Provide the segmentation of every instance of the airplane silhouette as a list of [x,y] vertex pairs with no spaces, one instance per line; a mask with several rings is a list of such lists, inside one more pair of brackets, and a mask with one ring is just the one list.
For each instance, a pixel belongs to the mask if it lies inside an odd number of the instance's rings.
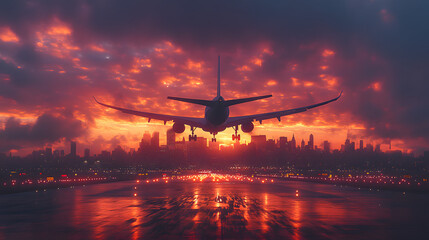
[[227,128],[231,127],[235,130],[235,134],[232,135],[232,140],[240,141],[240,136],[238,133],[238,126],[241,125],[242,131],[246,133],[251,132],[254,128],[253,121],[259,121],[262,125],[262,120],[276,118],[280,121],[282,116],[303,112],[313,108],[321,106],[337,100],[341,97],[342,90],[339,96],[330,100],[323,102],[303,107],[267,113],[243,116],[229,117],[229,107],[233,105],[239,104],[271,97],[273,95],[266,95],[262,96],[238,99],[226,100],[221,96],[220,85],[220,55],[218,59],[217,96],[212,100],[207,100],[172,97],[166,97],[170,99],[195,104],[206,106],[204,118],[196,118],[161,114],[145,112],[122,108],[113,106],[99,102],[94,96],[94,98],[97,103],[106,107],[118,110],[124,113],[148,118],[148,123],[152,119],[163,120],[165,125],[167,121],[174,121],[173,130],[177,133],[183,133],[185,129],[185,125],[189,125],[191,129],[191,135],[189,135],[189,141],[193,140],[196,141],[197,137],[194,133],[195,129],[200,127],[203,131],[210,132],[213,136],[212,141],[216,141],[215,137],[217,133],[223,131]]

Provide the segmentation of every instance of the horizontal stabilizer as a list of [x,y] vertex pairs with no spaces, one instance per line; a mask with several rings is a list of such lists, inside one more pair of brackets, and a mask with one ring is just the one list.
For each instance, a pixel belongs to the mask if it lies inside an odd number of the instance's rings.
[[266,95],[262,96],[254,97],[238,99],[228,100],[223,103],[227,106],[231,106],[232,105],[244,103],[248,102],[262,99],[272,97],[272,95]]
[[206,106],[210,106],[214,103],[213,102],[208,100],[192,99],[185,98],[173,97],[169,97],[171,96],[167,97],[168,99],[175,100],[179,101],[186,102],[194,104],[202,105]]

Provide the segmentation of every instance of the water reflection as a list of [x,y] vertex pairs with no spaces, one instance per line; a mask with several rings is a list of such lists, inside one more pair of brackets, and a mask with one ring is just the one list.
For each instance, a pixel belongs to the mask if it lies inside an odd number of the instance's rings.
[[[43,238],[51,236],[56,239],[149,239],[160,238],[164,239],[187,238],[195,239],[222,238],[268,239],[277,238],[299,239],[358,238],[363,234],[369,238],[395,238],[401,236],[399,229],[385,227],[399,223],[403,213],[413,221],[414,234],[426,233],[428,228],[422,209],[427,209],[427,194],[414,198],[412,204],[402,195],[359,192],[353,189],[345,190],[330,186],[305,183],[283,183],[263,184],[231,182],[205,182],[195,181],[190,183],[159,182],[147,183],[124,182],[89,186],[71,189],[50,190],[43,193],[26,193],[5,195],[0,198],[0,227],[0,235],[6,239]],[[398,212],[381,207],[390,201],[395,204]],[[420,232],[415,230],[416,226],[421,226]],[[296,191],[299,186],[299,197]],[[408,199],[414,195],[408,194]]]
[[300,199],[296,199],[292,201],[293,209],[293,211],[291,215],[291,221],[293,228],[293,239],[300,239],[302,238],[300,234],[301,222],[302,221],[301,216],[302,212],[301,203]]

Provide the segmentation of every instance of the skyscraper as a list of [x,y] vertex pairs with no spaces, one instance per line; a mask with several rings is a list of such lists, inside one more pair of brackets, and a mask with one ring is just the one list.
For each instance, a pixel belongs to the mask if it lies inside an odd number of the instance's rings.
[[172,128],[167,130],[167,146],[170,148],[174,148],[175,142],[175,133],[173,129]]
[[308,147],[311,151],[312,150],[314,149],[314,139],[313,134],[310,134],[309,138]]
[[289,144],[290,146],[290,150],[295,150],[296,148],[296,143],[294,135],[294,133],[292,139]]
[[359,150],[361,150],[362,151],[364,147],[363,144],[363,140],[360,140],[359,145]]
[[260,149],[265,149],[265,147],[267,140],[267,136],[265,135],[252,135],[250,138],[251,143],[257,148]]
[[90,149],[89,148],[85,148],[84,151],[84,156],[85,160],[88,160],[90,157]]
[[142,139],[142,144],[145,145],[150,145],[151,141],[151,136],[149,132],[147,131],[145,131],[145,132]]
[[379,144],[377,144],[375,150],[375,152],[381,152],[381,145]]
[[52,155],[52,148],[47,148],[46,147],[45,152],[46,157],[51,157]]
[[287,146],[287,141],[288,143],[287,138],[288,137],[280,137],[279,140],[279,145],[280,149],[285,149]]
[[45,159],[48,163],[52,163],[53,159],[52,148],[46,148],[45,151]]
[[301,146],[301,150],[305,150],[305,143],[304,139],[302,139]]
[[369,152],[373,152],[373,145],[371,144],[366,144],[366,146],[365,150]]
[[330,151],[330,143],[328,141],[324,141],[323,145],[324,151],[324,152],[329,153]]
[[70,144],[71,147],[69,148],[71,149],[70,151],[70,155],[74,160],[76,157],[76,152],[77,148],[76,147],[76,143],[75,141],[71,141]]
[[159,147],[159,132],[153,132],[151,140],[151,147],[155,149],[158,149]]
[[149,132],[147,131],[145,131],[145,132],[140,143],[139,151],[148,150],[146,149],[150,148],[151,142],[151,136]]

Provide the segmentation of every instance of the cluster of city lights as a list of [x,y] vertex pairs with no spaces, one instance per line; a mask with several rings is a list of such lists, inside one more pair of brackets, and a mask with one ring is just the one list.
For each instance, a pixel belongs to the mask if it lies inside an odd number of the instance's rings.
[[423,182],[427,182],[427,179],[414,179],[410,177],[398,177],[394,176],[374,175],[358,175],[354,176],[350,175],[346,176],[341,176],[333,175],[316,177],[312,176],[304,176],[290,175],[286,178],[292,179],[296,179],[307,180],[328,182],[337,183],[351,184],[376,185],[388,185],[417,186],[421,186]]
[[[254,177],[250,177],[239,175],[222,174],[210,173],[203,173],[199,174],[190,175],[176,176],[170,176],[172,177],[165,176],[161,178],[157,178],[144,180],[136,180],[137,183],[143,183],[147,184],[154,183],[159,183],[180,182],[206,182],[204,183],[210,182],[214,183],[231,182],[244,182],[267,183],[274,183],[273,179]],[[138,193],[134,193],[133,196],[136,197]],[[136,190],[138,187],[133,188]]]
[[78,178],[80,177],[54,179],[56,178],[53,177],[45,177],[47,178],[42,178],[31,180],[33,179],[12,179],[8,181],[3,182],[3,187],[13,187],[18,186],[33,185],[35,184],[40,185],[44,185],[56,183],[79,183],[86,182],[90,183],[91,182],[104,181],[108,179],[107,177],[84,177]]
[[256,177],[250,177],[239,175],[222,174],[212,173],[203,173],[201,174],[190,175],[178,176],[173,176],[171,177],[165,176],[161,178],[157,178],[144,180],[137,180],[137,183],[143,182],[146,183],[156,183],[160,182],[167,183],[170,181],[179,181],[186,182],[184,181],[195,182],[228,182],[232,181],[239,182],[249,182],[268,183],[272,183],[275,181],[272,179]]

